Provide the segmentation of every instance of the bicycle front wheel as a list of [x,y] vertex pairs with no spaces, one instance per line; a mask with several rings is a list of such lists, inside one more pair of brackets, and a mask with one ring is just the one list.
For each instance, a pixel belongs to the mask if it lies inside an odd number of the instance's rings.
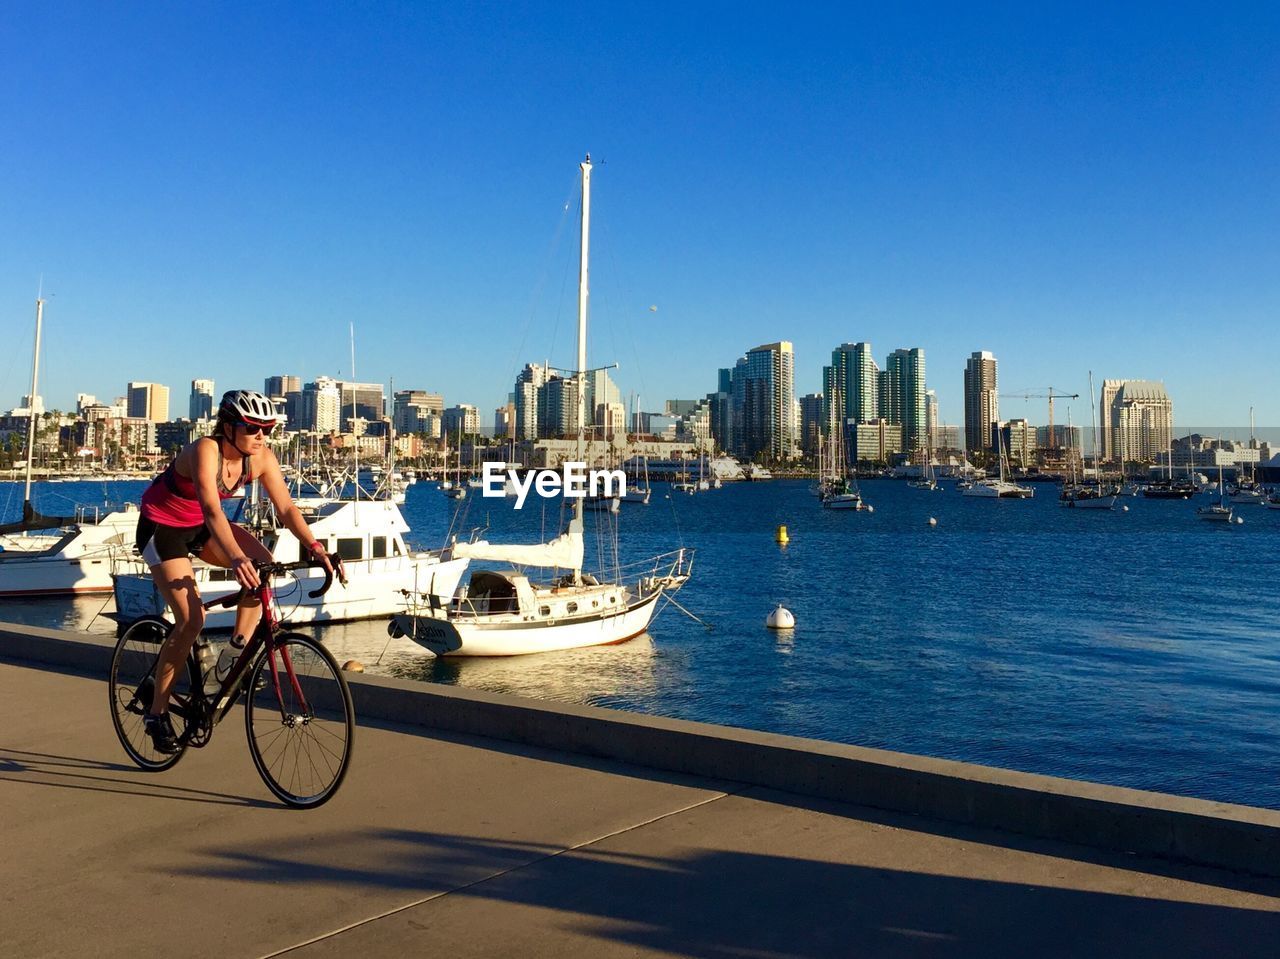
[[113,725],[126,752],[137,765],[147,771],[163,771],[175,765],[185,752],[185,734],[192,708],[193,689],[198,688],[189,658],[179,669],[170,691],[170,718],[181,747],[176,754],[157,753],[144,728],[143,717],[150,707],[154,692],[156,662],[161,648],[172,626],[160,617],[145,617],[132,624],[120,637],[113,653],[109,676],[108,689]]
[[300,633],[286,633],[276,638],[272,648],[261,655],[248,682],[245,715],[249,749],[259,774],[273,794],[290,807],[311,808],[323,804],[338,790],[350,764],[354,734],[354,710],[349,689],[332,655],[317,641]]

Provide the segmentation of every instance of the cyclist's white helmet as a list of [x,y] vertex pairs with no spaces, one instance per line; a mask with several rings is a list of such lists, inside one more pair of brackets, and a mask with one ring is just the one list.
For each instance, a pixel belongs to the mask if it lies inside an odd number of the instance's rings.
[[278,418],[273,404],[267,397],[260,393],[248,390],[235,390],[224,393],[219,408],[219,417],[232,422],[238,421],[267,428],[274,427]]

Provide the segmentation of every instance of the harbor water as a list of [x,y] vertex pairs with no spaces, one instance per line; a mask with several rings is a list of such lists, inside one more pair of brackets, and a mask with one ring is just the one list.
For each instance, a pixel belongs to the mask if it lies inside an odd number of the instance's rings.
[[[837,741],[1216,800],[1280,809],[1280,638],[1277,634],[1280,510],[1238,506],[1243,526],[1200,522],[1193,502],[1122,499],[1127,512],[1060,509],[1054,485],[1040,484],[1032,501],[963,498],[949,483],[933,493],[883,479],[862,484],[872,512],[823,511],[806,480],[736,484],[691,496],[656,482],[650,506],[624,506],[619,518],[587,513],[588,558],[613,550],[607,524],[620,523],[619,558],[623,563],[681,546],[696,548],[693,578],[677,598],[710,629],[668,606],[644,637],[616,646],[499,660],[436,660],[407,640],[389,638],[383,621],[330,626],[319,633],[339,659],[358,658],[373,673]],[[410,487],[404,511],[416,547],[438,547],[450,532],[485,526],[492,541],[528,541],[558,532],[560,504],[532,499],[521,512],[503,499],[448,500],[429,482]],[[0,619],[112,633],[101,599],[8,602],[0,607]],[[139,499],[142,483],[40,483],[34,500],[41,511],[68,511],[75,504]],[[21,484],[0,484],[0,519],[17,518],[21,508]],[[780,602],[796,614],[794,631],[768,631],[764,618]],[[787,525],[789,545],[774,542],[778,525]]]

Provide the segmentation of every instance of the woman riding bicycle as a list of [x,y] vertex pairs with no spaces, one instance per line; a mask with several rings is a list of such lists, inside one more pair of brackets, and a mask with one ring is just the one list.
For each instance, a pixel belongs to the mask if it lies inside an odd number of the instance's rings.
[[303,544],[304,559],[308,553],[331,573],[334,565],[293,503],[274,454],[265,441],[278,419],[270,399],[255,391],[237,390],[225,393],[219,406],[214,432],[187,445],[143,494],[136,543],[157,587],[171,609],[175,624],[157,660],[154,695],[144,726],[158,753],[172,754],[179,748],[167,711],[171,686],[205,620],[190,556],[197,556],[205,563],[231,569],[237,582],[246,590],[237,607],[235,636],[250,637],[261,616],[260,601],[252,590],[260,584],[253,561],[271,561],[271,553],[245,529],[228,521],[220,503],[257,478],[274,506],[278,520]]

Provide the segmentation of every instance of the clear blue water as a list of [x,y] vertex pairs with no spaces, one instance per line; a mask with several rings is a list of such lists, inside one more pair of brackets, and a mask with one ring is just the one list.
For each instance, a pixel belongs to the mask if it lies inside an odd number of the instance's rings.
[[[693,579],[677,598],[714,628],[707,630],[668,607],[644,638],[620,646],[507,660],[434,661],[405,640],[389,640],[380,623],[328,628],[329,644],[393,675],[831,740],[1218,800],[1280,808],[1280,638],[1277,634],[1280,511],[1241,506],[1244,526],[1225,528],[1196,520],[1193,503],[1128,499],[1129,512],[1103,513],[1060,509],[1053,486],[1040,486],[1030,502],[965,499],[949,487],[930,494],[887,480],[863,484],[874,514],[822,511],[805,480],[736,485],[691,497],[657,484],[650,507],[624,507],[620,543],[624,562],[683,545],[697,549]],[[555,532],[559,506],[532,502],[520,513],[507,500],[466,499],[457,526],[490,525],[489,538],[515,540]],[[441,544],[456,506],[429,484],[412,486],[404,511],[419,546]],[[74,499],[136,498],[140,485],[41,484],[36,505],[53,509]],[[84,625],[85,612],[70,616],[67,603],[0,607],[0,617]],[[780,601],[795,612],[797,628],[783,635],[764,628],[765,616]],[[5,518],[19,512],[22,490],[2,484],[0,502]],[[787,525],[792,542],[783,549],[773,539],[778,525]],[[588,513],[588,554],[596,541]]]

